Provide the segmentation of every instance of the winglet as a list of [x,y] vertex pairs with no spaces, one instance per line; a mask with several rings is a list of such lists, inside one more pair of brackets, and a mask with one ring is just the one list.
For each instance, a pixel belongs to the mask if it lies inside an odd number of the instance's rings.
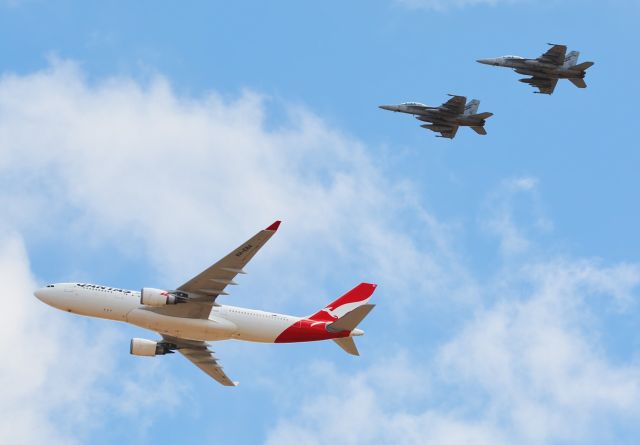
[[280,226],[281,222],[282,221],[278,220],[276,221],[264,230],[272,231],[276,232],[279,226]]

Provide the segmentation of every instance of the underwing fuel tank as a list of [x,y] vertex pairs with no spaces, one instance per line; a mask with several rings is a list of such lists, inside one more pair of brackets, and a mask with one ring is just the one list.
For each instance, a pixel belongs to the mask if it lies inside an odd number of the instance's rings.
[[421,127],[427,129],[431,130],[435,132],[440,132],[444,131],[448,129],[448,127],[443,127],[435,125],[429,124],[423,124],[425,125],[421,125]]

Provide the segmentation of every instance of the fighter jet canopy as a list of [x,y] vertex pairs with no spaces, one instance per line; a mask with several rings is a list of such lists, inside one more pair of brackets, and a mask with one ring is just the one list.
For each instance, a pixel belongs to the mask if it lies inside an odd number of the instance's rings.
[[426,107],[426,105],[418,102],[406,102],[401,104],[401,105],[414,106],[421,106]]

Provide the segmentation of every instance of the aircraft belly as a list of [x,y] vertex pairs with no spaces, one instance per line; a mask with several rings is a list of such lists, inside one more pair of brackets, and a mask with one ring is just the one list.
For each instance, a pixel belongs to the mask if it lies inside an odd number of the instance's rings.
[[258,326],[254,325],[252,326],[247,326],[242,329],[240,329],[238,333],[234,335],[234,338],[241,340],[254,342],[273,343],[277,337],[284,329],[276,329],[272,326]]
[[181,338],[203,341],[209,341],[222,340],[232,338],[238,328],[233,322],[221,317],[212,317],[209,319],[195,319],[163,315],[141,308],[130,311],[127,315],[127,322],[137,326],[164,334]]
[[276,338],[286,329],[292,324],[296,322],[296,318],[282,316],[266,313],[256,312],[250,315],[239,313],[231,313],[226,315],[238,328],[232,338],[239,340],[250,341],[264,343],[274,343]]

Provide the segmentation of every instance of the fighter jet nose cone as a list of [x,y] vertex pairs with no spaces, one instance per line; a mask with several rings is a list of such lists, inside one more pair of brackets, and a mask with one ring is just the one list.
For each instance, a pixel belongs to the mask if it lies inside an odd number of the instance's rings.
[[485,64],[490,64],[490,63],[489,59],[478,59],[476,60],[478,63]]
[[393,111],[395,110],[395,107],[391,105],[381,105],[378,107],[384,110]]

